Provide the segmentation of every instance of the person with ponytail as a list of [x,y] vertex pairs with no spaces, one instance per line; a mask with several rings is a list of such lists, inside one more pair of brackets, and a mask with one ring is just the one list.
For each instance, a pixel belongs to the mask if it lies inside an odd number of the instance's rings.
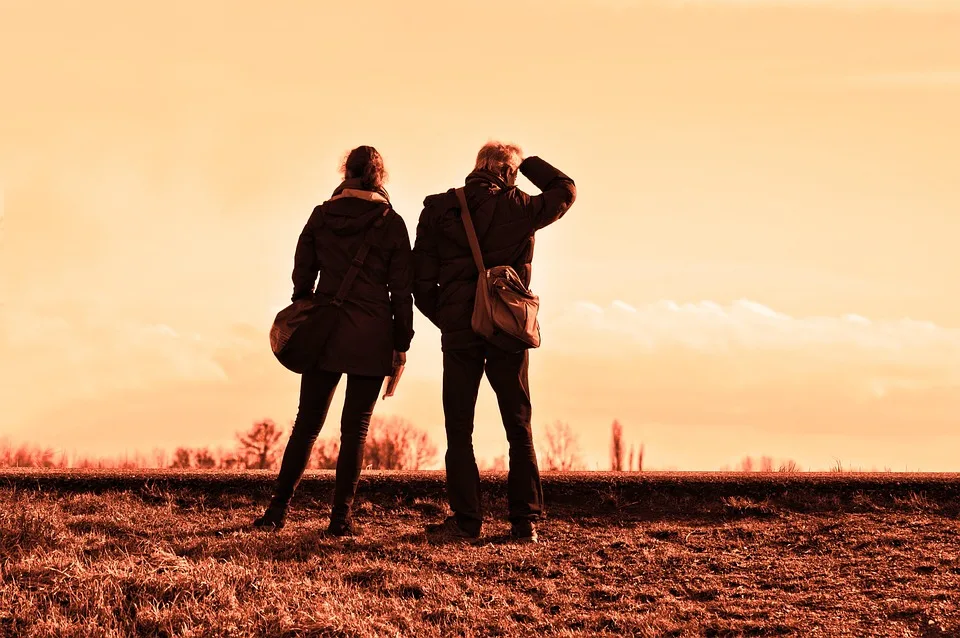
[[382,156],[371,146],[358,146],[347,155],[341,167],[343,180],[327,201],[315,208],[299,237],[295,253],[293,275],[293,300],[315,295],[333,299],[370,230],[374,240],[342,305],[340,317],[314,369],[302,374],[297,416],[283,457],[272,500],[263,515],[253,522],[258,528],[278,529],[284,527],[288,506],[310,458],[313,445],[325,421],[334,393],[344,373],[347,377],[334,495],[328,533],[336,536],[355,535],[359,532],[352,516],[352,506],[360,475],[367,431],[385,377],[390,375],[395,365],[405,362],[413,335],[413,272],[410,239],[404,220],[393,209],[384,186],[387,176]]

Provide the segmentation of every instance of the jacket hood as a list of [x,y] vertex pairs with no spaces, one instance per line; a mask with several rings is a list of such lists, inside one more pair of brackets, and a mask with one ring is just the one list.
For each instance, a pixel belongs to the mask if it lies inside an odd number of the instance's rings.
[[[465,180],[465,193],[468,198],[468,203],[477,199],[484,200],[510,188],[499,176],[484,170],[475,170],[468,175]],[[445,192],[427,196],[423,202],[424,207],[459,208],[459,204],[454,187]]]
[[323,223],[335,234],[341,236],[354,234],[366,231],[376,219],[384,214],[384,206],[390,207],[389,199],[385,189],[370,190],[364,187],[359,179],[347,179],[335,189],[331,198],[324,203]]

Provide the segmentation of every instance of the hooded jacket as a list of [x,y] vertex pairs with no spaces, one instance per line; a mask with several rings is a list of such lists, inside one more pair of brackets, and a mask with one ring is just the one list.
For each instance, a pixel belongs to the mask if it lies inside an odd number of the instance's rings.
[[[512,266],[526,286],[530,286],[535,232],[562,218],[577,197],[573,180],[540,158],[531,155],[520,164],[519,171],[543,192],[532,197],[514,186],[509,186],[498,176],[486,171],[473,171],[465,179],[464,192],[474,223],[486,268],[501,265]],[[465,347],[478,341],[470,327],[479,272],[473,258],[461,217],[460,207],[454,188],[446,192],[426,197],[418,225],[414,250],[415,276],[414,295],[417,308],[441,330],[443,348]]]
[[331,198],[314,209],[300,235],[296,249],[292,276],[295,300],[311,294],[332,298],[337,292],[371,225],[389,208],[382,226],[376,231],[370,251],[341,308],[340,319],[319,362],[319,369],[365,376],[387,376],[392,372],[393,351],[407,352],[414,334],[412,293],[413,273],[410,240],[404,220],[390,207],[387,191],[367,189],[359,179],[347,179],[335,190]]

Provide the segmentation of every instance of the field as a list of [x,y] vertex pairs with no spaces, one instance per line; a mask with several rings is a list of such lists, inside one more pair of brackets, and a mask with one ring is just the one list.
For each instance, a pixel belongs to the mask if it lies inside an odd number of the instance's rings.
[[323,537],[332,473],[312,472],[301,484],[287,528],[278,533],[255,532],[246,527],[268,499],[272,473],[73,472],[9,471],[0,473],[0,636],[396,636],[473,635],[802,636],[960,636],[960,476],[909,474],[544,474],[548,508],[539,545],[514,545],[506,538],[504,474],[483,475],[489,518],[479,542],[438,544],[423,537],[422,526],[444,515],[442,473],[364,473],[357,502],[364,535],[353,540]]

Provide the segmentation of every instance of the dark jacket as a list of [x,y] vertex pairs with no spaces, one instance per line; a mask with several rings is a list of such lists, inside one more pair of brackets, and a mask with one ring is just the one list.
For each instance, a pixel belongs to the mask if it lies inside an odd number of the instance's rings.
[[[530,285],[535,232],[560,219],[574,202],[577,192],[573,180],[536,156],[526,158],[518,168],[542,193],[533,197],[514,187],[508,187],[500,177],[484,171],[475,171],[466,178],[464,189],[467,203],[473,218],[486,267],[509,265],[514,268],[526,286]],[[454,188],[446,192],[426,197],[417,228],[416,241],[413,252],[416,276],[414,291],[417,308],[441,330],[443,346],[447,348],[464,346],[477,340],[470,329],[478,273],[461,219],[460,208]]]
[[[413,275],[410,241],[404,220],[391,208],[384,219],[384,224],[376,232],[372,247],[342,306],[339,321],[319,363],[319,369],[368,376],[390,375],[392,368],[393,351],[407,352],[414,334],[412,297]],[[367,229],[381,216],[388,205],[386,191],[373,192],[362,188],[359,180],[346,180],[335,190],[331,199],[314,209],[299,238],[292,277],[294,286],[293,300],[312,294],[316,283],[316,294],[330,298],[335,295],[362,243]]]

